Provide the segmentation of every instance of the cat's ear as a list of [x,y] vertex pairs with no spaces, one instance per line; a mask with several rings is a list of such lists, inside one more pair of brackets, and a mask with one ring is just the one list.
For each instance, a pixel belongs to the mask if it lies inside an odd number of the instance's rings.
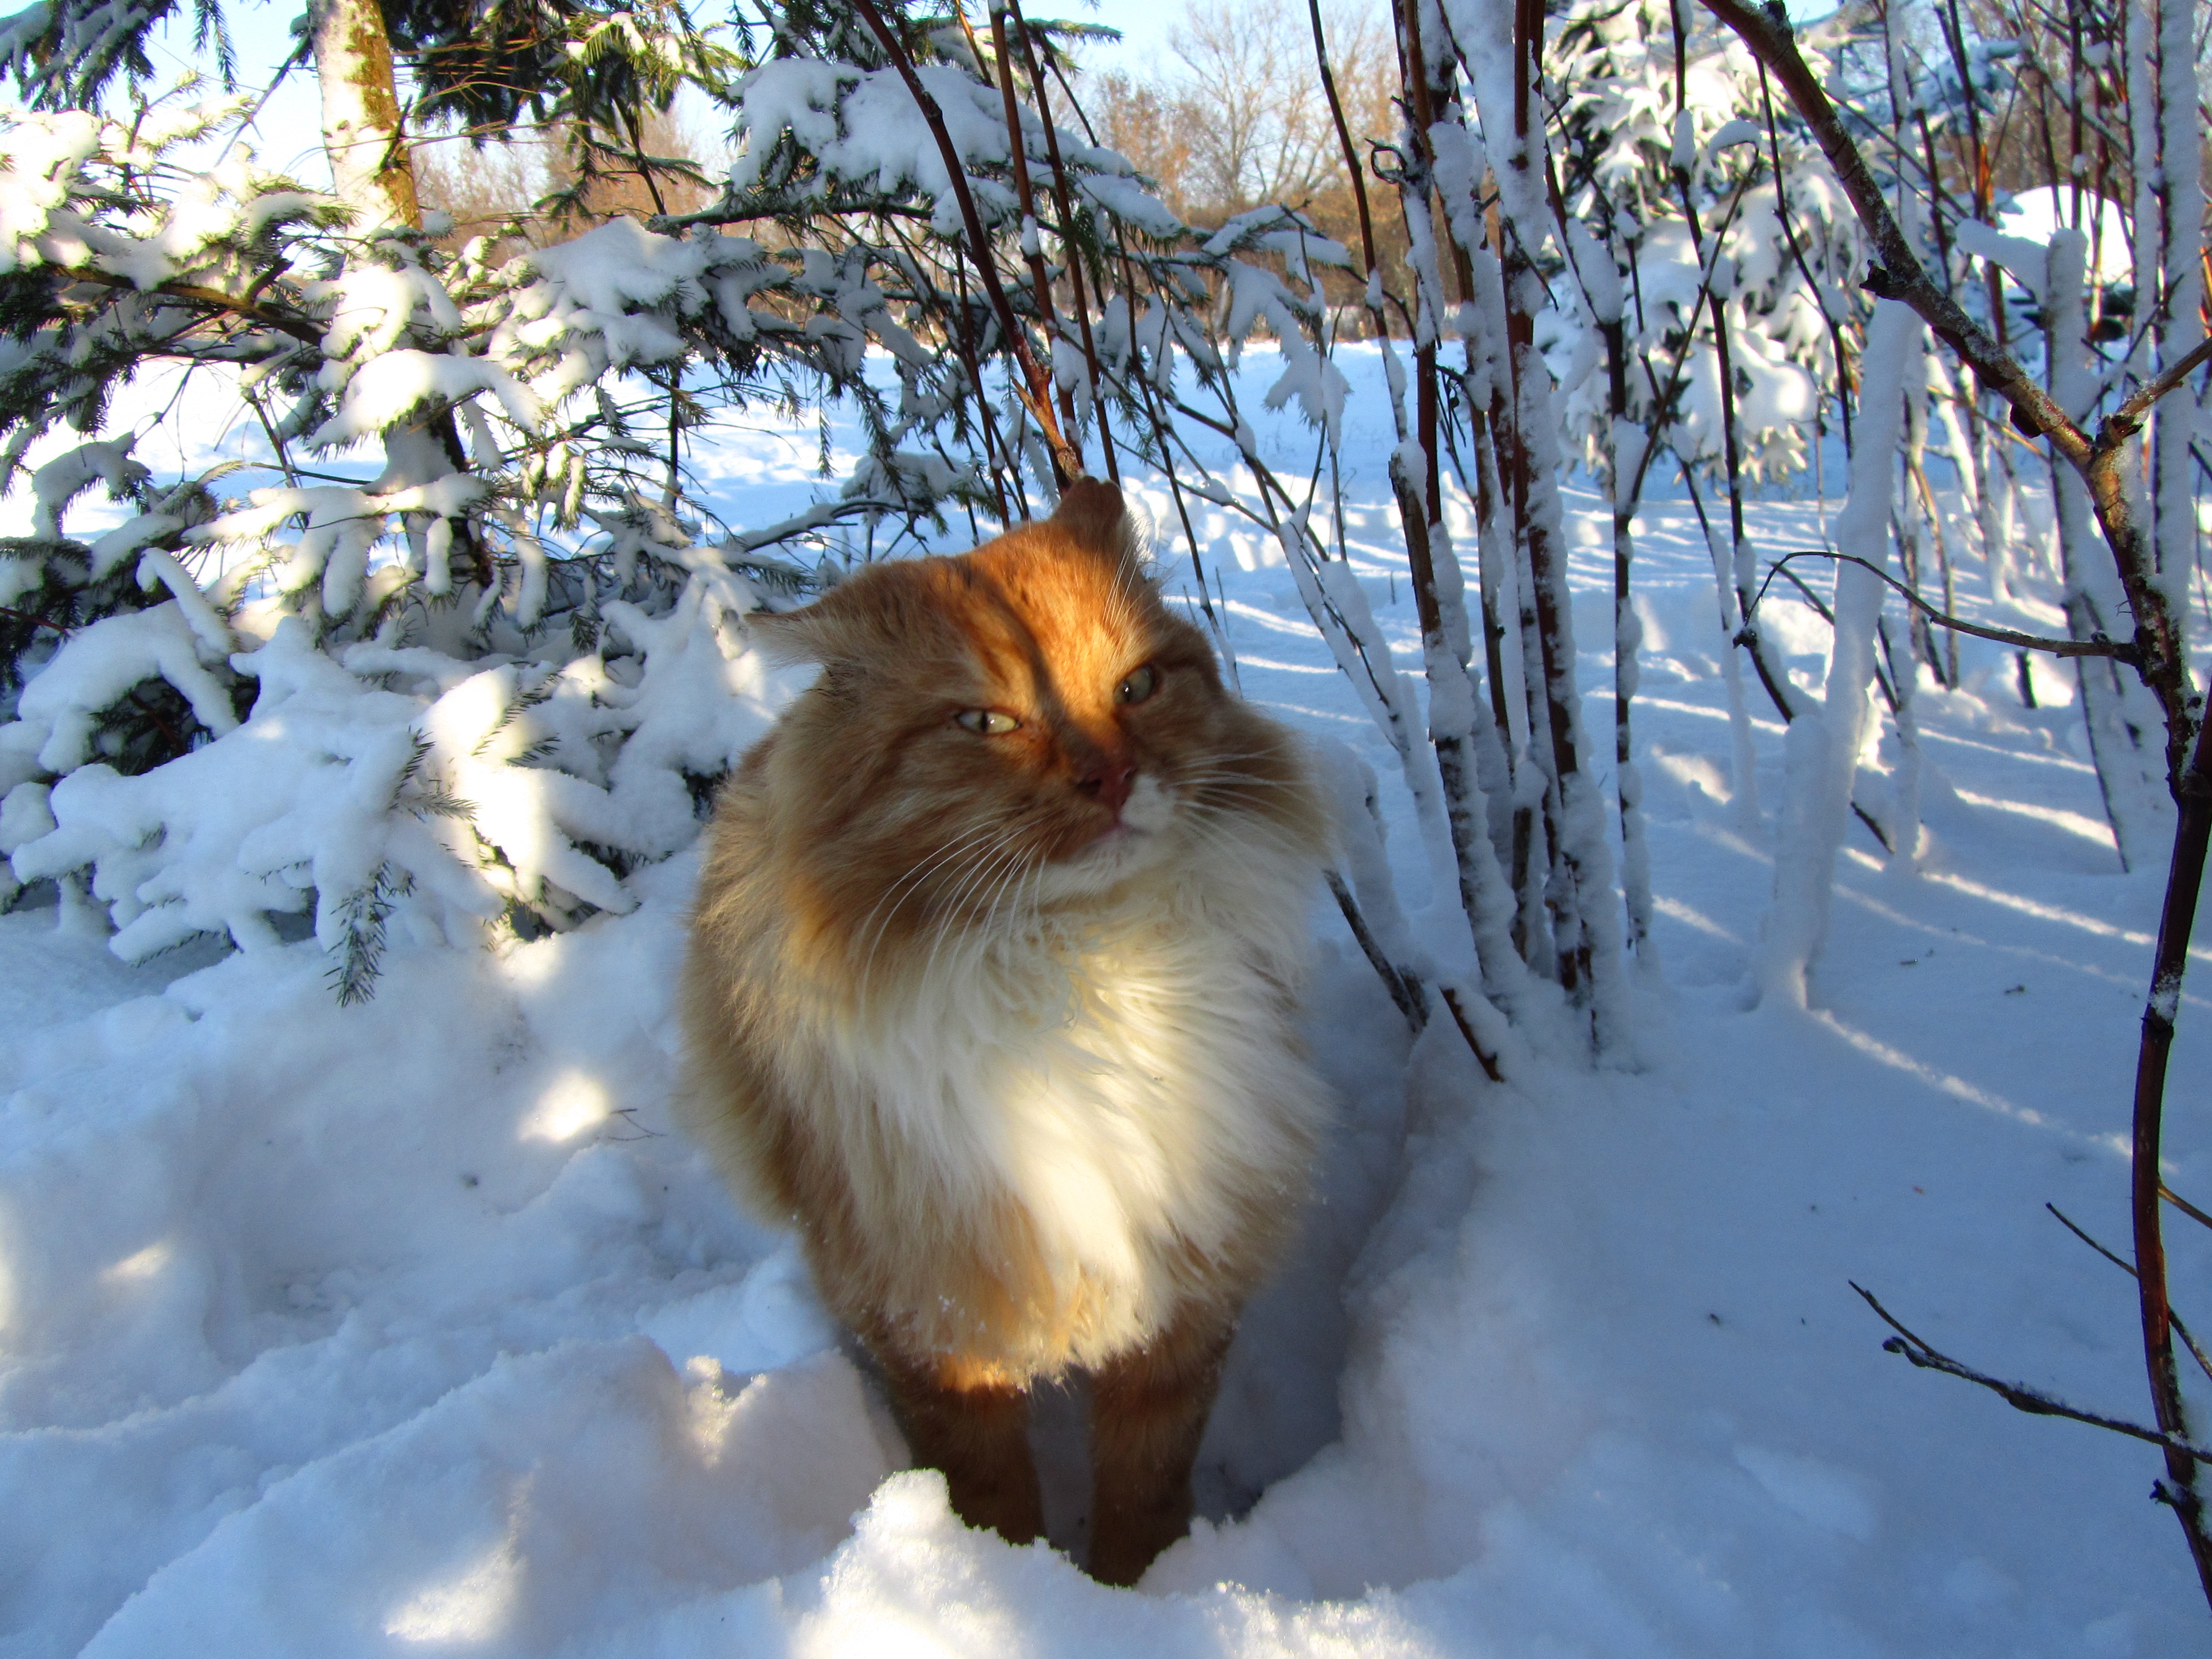
[[1139,562],[1135,532],[1120,489],[1110,483],[1087,477],[1074,481],[1062,495],[1050,522],[1063,532],[1078,545],[1135,566]]
[[885,631],[882,583],[848,580],[800,609],[786,612],[756,612],[744,618],[754,643],[770,661],[783,665],[811,663],[828,664],[870,655]]
[[769,661],[781,667],[825,660],[832,653],[823,631],[810,616],[812,605],[798,611],[780,613],[762,611],[749,614],[744,620],[751,642]]

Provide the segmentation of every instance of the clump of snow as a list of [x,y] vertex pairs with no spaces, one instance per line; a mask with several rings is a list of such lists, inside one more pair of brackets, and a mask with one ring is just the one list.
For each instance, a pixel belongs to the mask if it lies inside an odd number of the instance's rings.
[[[63,775],[40,799],[52,825],[9,846],[19,881],[88,872],[91,893],[107,905],[118,955],[137,961],[203,932],[225,934],[245,950],[277,942],[271,917],[313,909],[317,939],[339,954],[374,950],[387,921],[420,939],[464,942],[514,907],[567,926],[581,906],[623,912],[637,902],[610,860],[661,859],[684,847],[698,828],[690,778],[719,776],[764,727],[778,699],[777,679],[745,646],[750,590],[726,571],[695,580],[667,617],[611,602],[607,614],[631,646],[627,684],[595,653],[561,665],[449,656],[428,647],[354,646],[335,661],[289,617],[258,649],[232,655],[228,666],[259,685],[243,724],[199,654],[204,645],[176,602],[105,620],[72,637],[23,691],[16,720],[0,727],[1,784],[12,790],[43,773]],[[125,690],[156,674],[188,696],[212,740],[138,777],[89,761],[95,715]]]

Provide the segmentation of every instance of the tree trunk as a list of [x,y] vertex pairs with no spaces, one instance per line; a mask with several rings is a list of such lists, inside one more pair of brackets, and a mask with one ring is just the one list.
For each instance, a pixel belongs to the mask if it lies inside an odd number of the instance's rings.
[[355,230],[364,234],[400,227],[420,227],[421,215],[409,149],[403,132],[389,38],[378,0],[314,0],[309,12],[315,68],[321,96],[324,137],[337,196],[356,211]]

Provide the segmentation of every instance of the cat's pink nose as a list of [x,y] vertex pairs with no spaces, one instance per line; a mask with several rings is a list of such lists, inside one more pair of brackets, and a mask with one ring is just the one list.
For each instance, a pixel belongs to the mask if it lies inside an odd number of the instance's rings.
[[1128,799],[1133,785],[1135,769],[1133,763],[1118,761],[1107,761],[1079,781],[1077,787],[1079,792],[1093,799],[1117,817]]

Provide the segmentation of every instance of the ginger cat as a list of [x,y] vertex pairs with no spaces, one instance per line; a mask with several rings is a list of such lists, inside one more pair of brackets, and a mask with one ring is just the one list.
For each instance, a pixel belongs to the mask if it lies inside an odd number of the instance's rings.
[[1029,1383],[1077,1366],[1092,1374],[1093,1576],[1127,1584],[1188,1527],[1191,1468],[1239,1308],[1293,1230],[1328,1106],[1292,1028],[1309,898],[1328,842],[1325,808],[1294,738],[1225,692],[1204,635],[1168,611],[1142,573],[1118,490],[1089,480],[1071,487],[1057,513],[966,555],[873,565],[801,611],[752,619],[769,650],[823,672],[745,759],[720,799],[696,903],[681,999],[690,1055],[686,1121],[753,1206],[797,1228],[822,1297],[874,1356],[917,1460],[945,1474],[957,1511],[1018,1543],[1042,1531],[1039,1487],[1027,1440]]

